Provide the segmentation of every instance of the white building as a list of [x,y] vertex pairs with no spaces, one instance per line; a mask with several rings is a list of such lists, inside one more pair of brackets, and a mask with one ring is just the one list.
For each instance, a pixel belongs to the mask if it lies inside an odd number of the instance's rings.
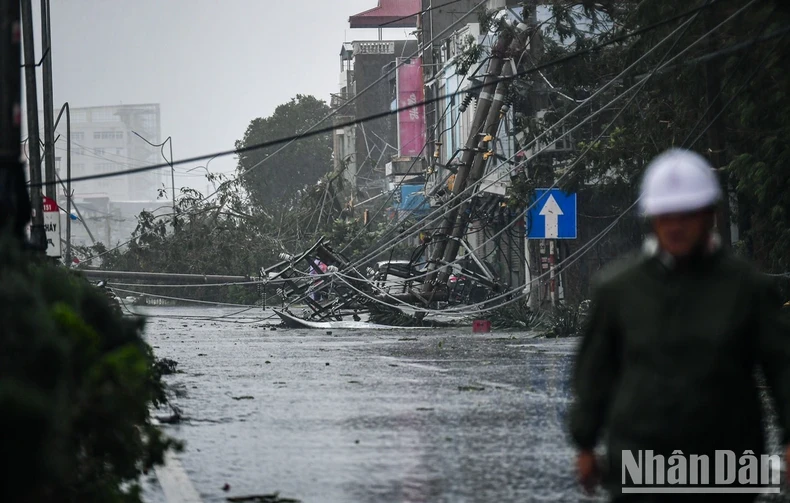
[[[140,136],[154,144],[162,143],[159,104],[124,105],[71,108],[71,179],[87,176],[125,171],[130,169],[166,163],[160,148],[149,145]],[[127,241],[137,225],[137,217],[142,210],[164,212],[171,206],[170,167],[164,167],[153,171],[73,182],[71,188],[73,192],[72,204],[82,212],[84,221],[72,221],[72,245],[86,245],[101,242],[110,247]],[[67,176],[67,134],[65,112],[59,122],[55,136],[56,171],[65,184]],[[64,210],[67,205],[64,185],[58,188],[58,204]],[[165,145],[164,156],[169,159],[170,152]],[[43,128],[43,114],[41,114],[39,126]],[[64,211],[62,221],[64,230],[66,216]]]
[[[158,104],[143,104],[76,108],[71,108],[71,178],[122,171],[137,167],[164,163],[159,148],[150,146],[134,133],[138,134],[154,144],[161,143],[160,122],[160,109]],[[154,171],[72,183],[75,197],[108,197],[114,201],[137,200],[156,200],[169,168]],[[56,155],[60,160],[56,167],[61,177],[66,178],[66,118],[64,113],[56,132]]]

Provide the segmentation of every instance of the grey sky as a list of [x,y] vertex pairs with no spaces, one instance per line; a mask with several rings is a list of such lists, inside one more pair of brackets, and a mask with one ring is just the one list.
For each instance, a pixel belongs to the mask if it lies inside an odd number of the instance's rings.
[[[377,0],[132,0],[51,0],[54,94],[56,109],[66,100],[72,107],[140,103],[161,103],[162,139],[172,135],[175,159],[184,158],[233,148],[235,140],[241,138],[250,120],[271,114],[275,107],[299,93],[311,94],[328,101],[330,93],[338,90],[339,53],[343,40],[377,39],[377,30],[350,30],[347,17],[377,6]],[[211,171],[233,171],[236,162],[230,156],[212,160]],[[198,176],[191,178],[180,176],[176,185],[191,185],[205,192],[206,181]],[[384,29],[384,39],[406,38],[407,29]],[[36,57],[40,58],[38,23],[38,2],[34,1],[37,46]],[[182,165],[180,171],[193,167]]]

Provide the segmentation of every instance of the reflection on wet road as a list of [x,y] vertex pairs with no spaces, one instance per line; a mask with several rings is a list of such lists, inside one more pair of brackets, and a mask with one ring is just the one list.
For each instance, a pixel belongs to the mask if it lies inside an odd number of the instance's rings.
[[[180,459],[204,501],[224,501],[227,496],[274,493],[308,502],[381,502],[582,501],[571,474],[573,454],[564,429],[569,393],[567,381],[575,340],[533,340],[528,333],[471,334],[471,329],[379,332],[268,329],[252,322],[261,312],[248,312],[234,323],[195,319],[151,318],[146,333],[158,356],[177,360],[179,373],[166,378],[186,419],[180,425],[167,427],[169,433],[187,442]],[[146,313],[173,316],[216,316],[232,312],[211,308],[146,308]]]

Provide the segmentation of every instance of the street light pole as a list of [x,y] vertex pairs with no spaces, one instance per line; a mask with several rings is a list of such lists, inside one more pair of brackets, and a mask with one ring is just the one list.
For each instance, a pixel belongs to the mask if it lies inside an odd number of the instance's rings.
[[[66,249],[65,264],[67,268],[72,268],[71,237],[71,216],[72,202],[71,179],[71,146],[70,113],[69,104],[67,101],[62,107],[52,129],[56,130],[63,113],[65,110],[66,116],[67,140],[67,151],[66,160],[67,170],[66,174],[67,178],[66,184],[67,184],[66,190],[67,205],[66,232],[67,236],[66,241]],[[54,143],[51,150],[54,152]]]
[[[135,131],[131,131],[137,136],[151,146],[160,148],[160,153],[165,161],[167,162],[171,170],[171,189],[172,197],[173,219],[173,227],[176,228],[176,220],[177,210],[175,193],[174,170],[172,144],[172,137],[168,136],[165,141],[159,144],[154,144]],[[164,147],[169,141],[170,153],[170,160],[167,159],[162,151]]]
[[173,204],[174,221],[175,223],[176,211],[176,203],[175,188],[174,175],[173,156],[172,141],[171,137],[167,137],[166,142],[169,142],[170,158],[169,162],[171,170],[171,192]]

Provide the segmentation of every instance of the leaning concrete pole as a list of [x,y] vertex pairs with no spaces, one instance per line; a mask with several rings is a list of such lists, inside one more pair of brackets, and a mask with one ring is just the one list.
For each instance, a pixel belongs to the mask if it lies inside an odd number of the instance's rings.
[[[507,30],[499,36],[493,48],[487,71],[479,97],[469,136],[465,144],[464,152],[453,184],[452,197],[448,203],[451,207],[457,205],[460,200],[460,194],[464,192],[473,162],[478,155],[483,155],[477,149],[489,110],[494,99],[494,95],[498,82],[508,47],[512,39],[511,31]],[[437,244],[427,265],[428,274],[422,288],[422,293],[428,301],[436,299],[433,293],[439,283],[437,279],[437,269],[441,266],[448,244],[448,238],[453,232],[459,212],[458,208],[446,211],[436,240]]]
[[[488,111],[483,132],[484,136],[480,138],[477,147],[477,153],[472,164],[467,181],[468,188],[464,191],[462,199],[466,199],[479,189],[475,184],[483,177],[488,157],[487,153],[491,150],[490,143],[495,141],[500,124],[509,107],[506,102],[507,94],[514,71],[512,59],[508,59],[504,65],[502,72],[501,79],[497,84],[493,99]],[[460,208],[453,228],[452,239],[447,242],[443,262],[449,263],[455,260],[460,246],[460,239],[465,236],[469,224],[472,201],[466,201]],[[517,35],[508,50],[509,55],[519,54],[524,49],[524,36],[528,25],[521,23],[516,27]],[[438,276],[437,284],[446,284],[450,275],[450,268],[442,268]]]

